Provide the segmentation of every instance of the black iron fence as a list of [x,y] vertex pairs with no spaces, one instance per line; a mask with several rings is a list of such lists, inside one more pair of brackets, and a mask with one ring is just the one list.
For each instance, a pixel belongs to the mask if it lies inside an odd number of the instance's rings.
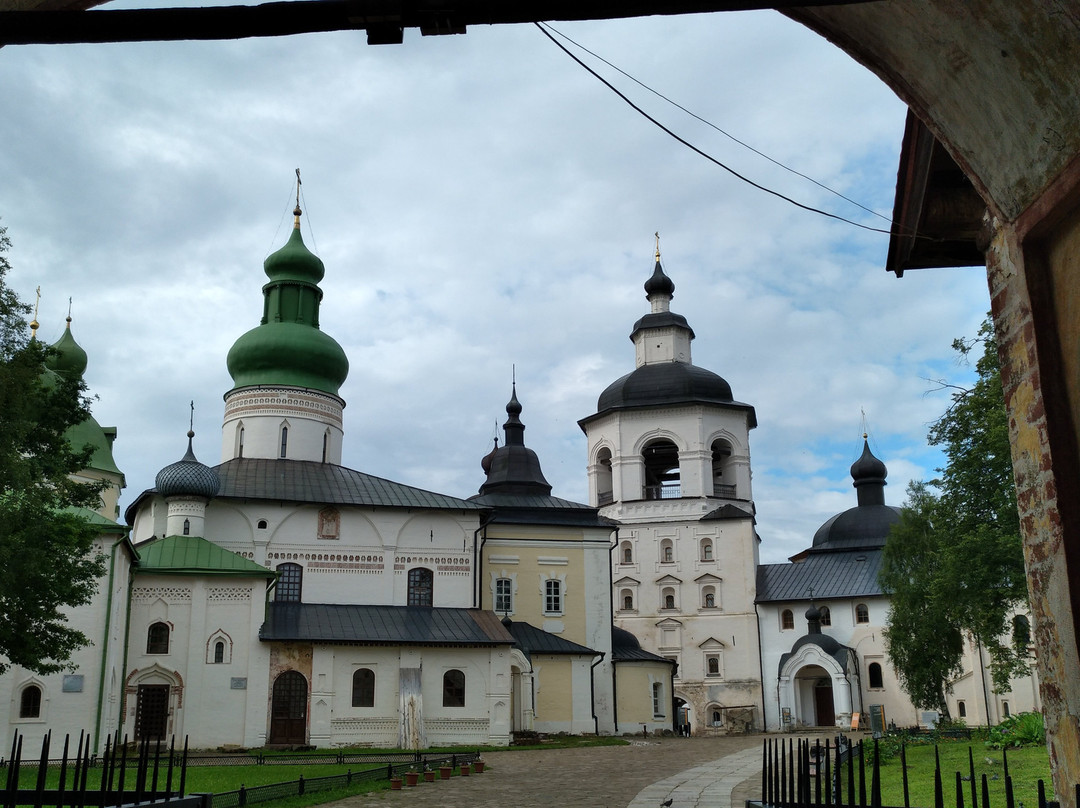
[[[813,805],[827,808],[884,808],[881,796],[880,760],[877,740],[852,742],[841,734],[834,740],[766,739],[763,745],[762,799],[747,801],[747,808],[808,808]],[[945,808],[946,803],[957,808],[965,808],[965,801],[970,799],[970,808],[992,808],[986,773],[977,778],[972,750],[968,747],[968,773],[956,771],[953,776],[944,775],[935,746],[934,808]],[[1018,808],[1009,772],[1007,750],[1002,750],[1005,808]],[[906,748],[900,747],[903,808],[911,808]],[[1038,808],[1059,808],[1058,802],[1047,800],[1044,781],[1038,780]],[[1076,788],[1076,804],[1080,806],[1080,783]]]
[[[480,753],[450,754],[406,754],[407,762],[388,762],[383,766],[358,772],[352,772],[315,778],[301,778],[297,780],[251,787],[212,795],[211,801],[207,808],[241,808],[248,805],[301,795],[350,787],[355,784],[391,779],[412,771],[421,772],[426,769],[437,769],[443,766],[454,768],[475,763]],[[364,762],[372,763],[375,755],[358,755]],[[386,757],[399,758],[404,755],[394,754]]]
[[[88,785],[88,772],[92,765],[89,736],[81,732],[76,750],[72,755],[70,736],[65,736],[62,755],[54,761],[50,761],[51,733],[43,739],[38,760],[23,760],[23,738],[16,731],[6,767],[4,786],[0,793],[0,807],[11,808],[18,805],[51,806],[77,805],[98,807],[129,805],[150,801],[172,806],[191,801],[183,799],[186,772],[187,742],[178,754],[174,744],[163,751],[160,741],[133,746],[110,737],[100,759],[94,758],[93,765],[101,770],[98,784]],[[58,767],[58,780],[51,786],[49,782],[49,765]]]

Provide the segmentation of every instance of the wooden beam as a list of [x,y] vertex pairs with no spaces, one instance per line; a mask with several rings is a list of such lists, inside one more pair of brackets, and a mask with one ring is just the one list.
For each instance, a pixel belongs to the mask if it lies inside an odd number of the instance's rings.
[[777,3],[760,0],[528,0],[493,3],[488,0],[301,0],[293,2],[272,2],[254,6],[78,11],[0,11],[0,45],[236,39],[343,30],[368,30],[371,41],[402,41],[392,33],[407,28],[419,28],[423,34],[463,33],[467,25],[620,18],[626,17],[861,3],[878,0],[791,0]]

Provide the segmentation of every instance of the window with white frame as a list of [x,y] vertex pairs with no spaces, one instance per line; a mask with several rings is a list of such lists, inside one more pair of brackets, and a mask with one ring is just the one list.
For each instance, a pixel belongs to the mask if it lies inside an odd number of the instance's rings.
[[633,551],[632,544],[628,541],[623,541],[620,546],[621,550],[621,563],[626,564],[633,564]]
[[547,579],[544,583],[544,613],[550,615],[559,615],[563,613],[563,592],[562,581],[558,579]]
[[820,625],[824,627],[827,626],[831,626],[831,612],[828,606],[819,606],[820,620]]
[[663,718],[665,714],[663,702],[663,684],[660,682],[654,682],[652,685],[652,705],[654,718]]
[[858,603],[855,608],[855,622],[858,624],[869,624],[869,613],[868,606],[864,603]]
[[509,614],[513,612],[513,582],[510,578],[502,577],[495,580],[494,612],[504,614]]
[[781,630],[794,630],[794,616],[792,610],[788,609],[784,609],[780,616]]
[[634,598],[632,590],[628,589],[624,589],[620,591],[621,607],[622,611],[634,611]]
[[661,608],[667,610],[673,610],[677,608],[675,589],[672,587],[664,587],[661,592]]
[[665,539],[661,541],[660,549],[661,563],[669,564],[674,562],[673,543],[671,539]]
[[714,609],[718,607],[718,600],[715,586],[709,585],[702,588],[702,608],[709,609]]
[[712,561],[714,557],[713,554],[713,544],[711,539],[702,539],[700,545],[700,557],[702,561]]
[[42,690],[37,684],[28,684],[22,691],[20,695],[20,700],[19,719],[41,718]]
[[705,655],[705,672],[707,677],[717,678],[722,677],[722,665],[721,654],[718,652],[710,652]]

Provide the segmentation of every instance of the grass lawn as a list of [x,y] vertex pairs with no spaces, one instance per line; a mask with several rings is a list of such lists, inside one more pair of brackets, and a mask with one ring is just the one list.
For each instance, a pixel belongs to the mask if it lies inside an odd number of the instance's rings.
[[[295,781],[303,776],[305,780],[374,768],[385,769],[386,763],[360,764],[319,763],[305,764],[224,766],[188,766],[185,787],[187,793],[223,793],[256,786]],[[588,737],[567,736],[554,738],[541,744],[515,747],[446,747],[427,750],[428,754],[460,754],[493,751],[508,751],[619,745],[626,745],[628,741],[613,737]],[[381,778],[375,781],[364,780],[351,787],[260,803],[275,808],[302,808],[336,800],[352,794],[390,789],[388,781]],[[20,787],[31,788],[37,779],[33,770],[25,769],[20,776]],[[332,750],[353,754],[383,755],[400,750],[366,749],[356,750]],[[101,769],[92,768],[87,773],[87,786],[95,789],[100,783]],[[47,788],[55,788],[59,780],[59,767],[50,767]],[[159,787],[164,788],[166,771],[163,767],[159,773]],[[173,788],[179,786],[179,772],[173,771]],[[134,775],[130,770],[126,776],[128,785],[134,782]],[[73,772],[69,767],[67,778],[69,789]],[[327,750],[315,750],[312,755],[326,754]],[[266,752],[265,757],[271,757],[276,753]],[[297,753],[283,752],[292,756]]]
[[[955,806],[955,772],[959,771],[966,778],[969,773],[968,748],[972,749],[977,789],[981,806],[981,775],[987,775],[991,807],[1005,808],[1004,770],[1001,751],[989,749],[979,742],[955,741],[941,743],[937,746],[941,762],[943,796],[946,805]],[[1053,799],[1048,754],[1044,746],[1008,750],[1009,775],[1012,779],[1014,798],[1016,805],[1037,806],[1037,781],[1042,779],[1047,789],[1047,799]],[[910,805],[928,808],[934,805],[934,747],[930,745],[907,746],[907,764]],[[881,765],[882,803],[888,806],[904,806],[900,755],[898,755]],[[971,782],[963,782],[965,807],[971,807]],[[867,794],[869,799],[870,772],[867,768]]]

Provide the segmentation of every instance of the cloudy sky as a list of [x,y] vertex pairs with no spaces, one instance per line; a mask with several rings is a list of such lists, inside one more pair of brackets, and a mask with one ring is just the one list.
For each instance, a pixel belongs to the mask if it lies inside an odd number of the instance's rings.
[[[873,450],[889,465],[888,503],[902,504],[907,480],[930,478],[942,457],[926,444],[927,427],[948,403],[927,379],[970,377],[949,348],[954,337],[974,334],[989,305],[983,270],[912,271],[899,280],[883,271],[888,237],[806,212],[745,184],[661,132],[554,46],[535,26],[473,27],[466,36],[428,37],[407,30],[404,45],[368,47],[363,31],[228,42],[6,47],[0,50],[0,223],[13,241],[11,285],[30,303],[41,286],[40,338],[59,339],[71,296],[75,336],[88,353],[97,420],[120,429],[114,456],[128,478],[123,507],[184,451],[190,400],[195,400],[196,452],[203,462],[218,463],[228,347],[261,317],[262,261],[290,232],[297,166],[303,173],[304,240],[326,263],[321,325],[348,353],[345,465],[395,480],[464,498],[483,482],[479,462],[504,419],[515,364],[526,434],[558,496],[587,498],[585,440],[576,421],[592,413],[603,387],[633,368],[630,327],[647,309],[642,285],[652,271],[655,230],[660,232],[664,267],[677,286],[673,306],[696,330],[693,361],[722,375],[759,416],[751,445],[762,559],[778,562],[805,546],[824,519],[856,502],[847,468],[860,454],[865,423]],[[584,53],[580,54],[662,124],[756,182],[872,227],[884,222],[733,142],[723,132],[874,210],[891,213],[905,107],[877,78],[813,34],[773,11],[555,25],[556,29],[711,124],[697,120]]]

